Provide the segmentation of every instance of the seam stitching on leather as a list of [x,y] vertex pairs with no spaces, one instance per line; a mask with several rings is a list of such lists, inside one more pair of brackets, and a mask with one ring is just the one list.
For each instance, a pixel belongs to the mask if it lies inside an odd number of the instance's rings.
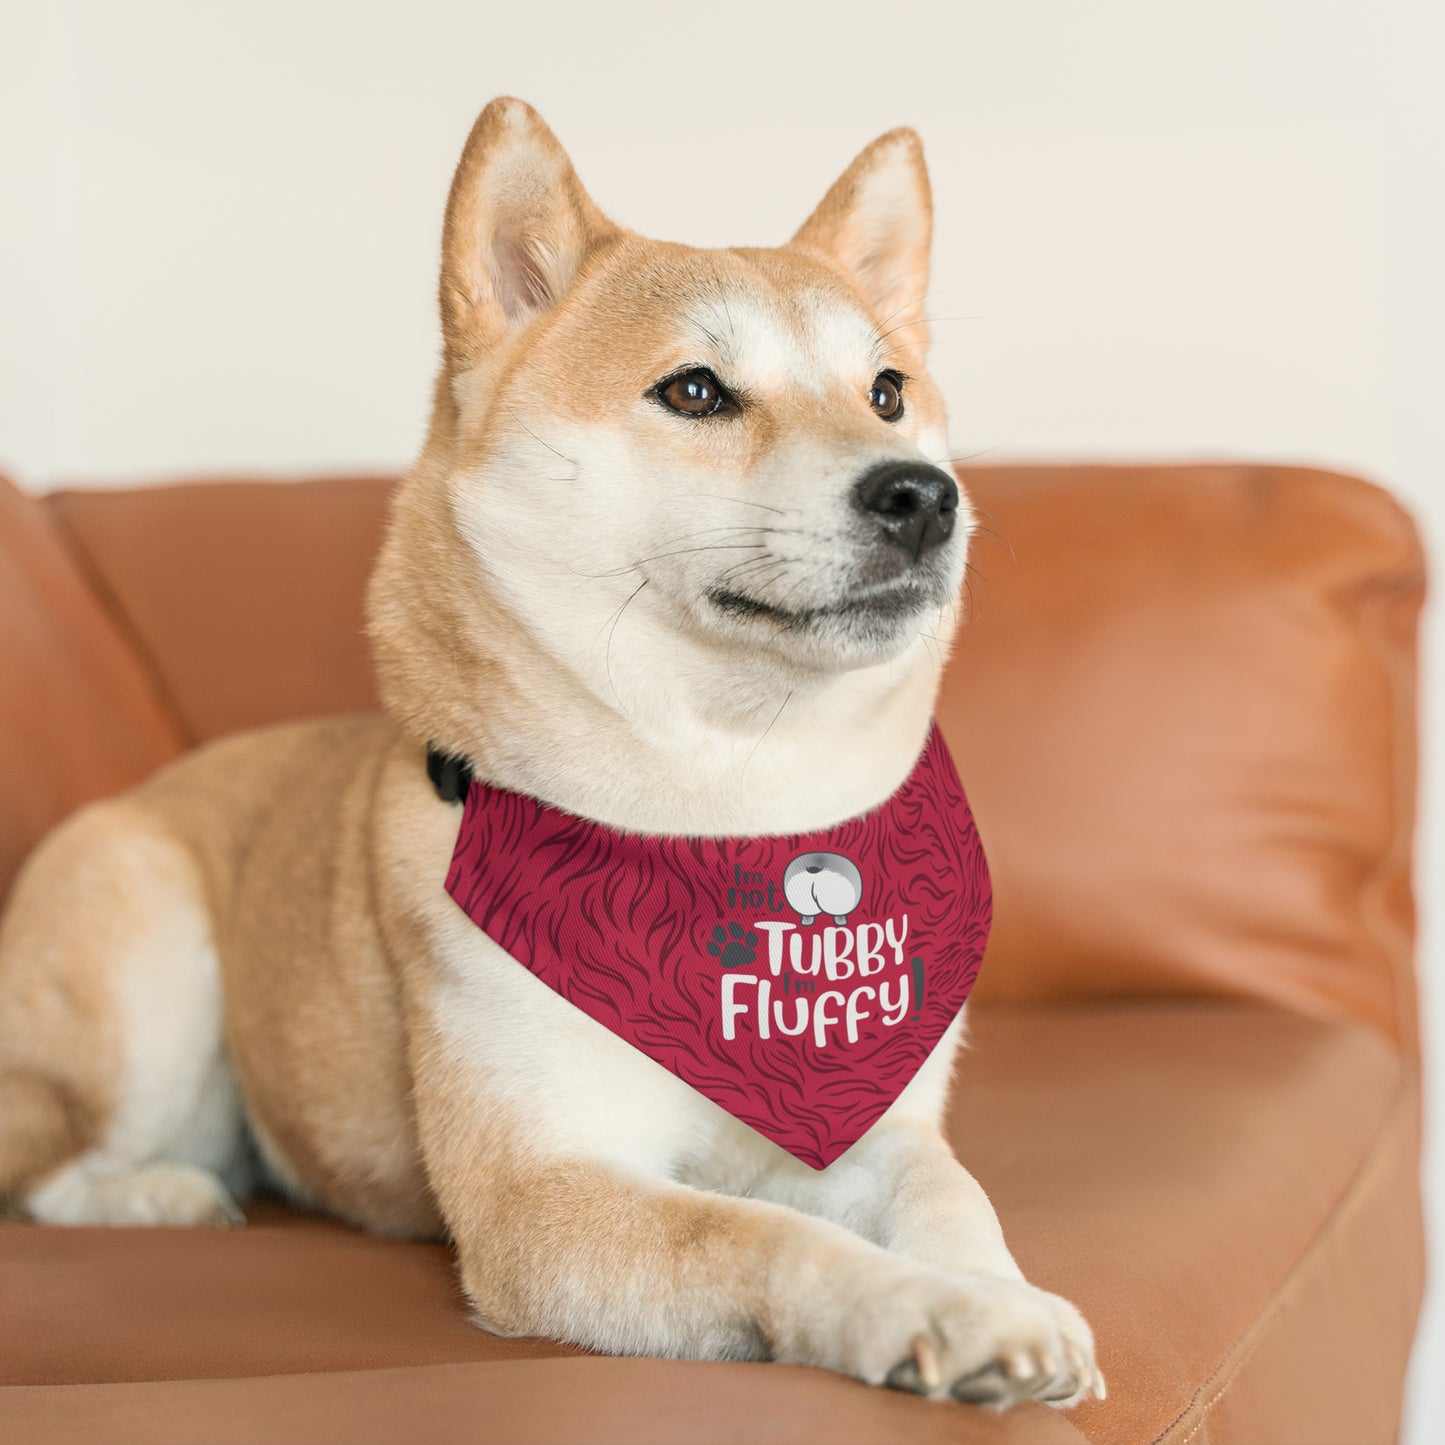
[[[1418,1088],[1419,1076],[1412,1068],[1406,1070],[1400,1086],[1393,1096],[1376,1136],[1377,1144],[1347,1184],[1312,1237],[1290,1267],[1282,1283],[1230,1350],[1232,1357],[1217,1367],[1210,1379],[1196,1389],[1185,1407],[1153,1438],[1152,1445],[1163,1445],[1190,1416],[1197,1412],[1198,1416],[1189,1432],[1176,1440],[1176,1445],[1189,1445],[1208,1422],[1209,1414],[1228,1391],[1239,1371],[1252,1359],[1256,1347],[1282,1315],[1290,1298],[1308,1278],[1314,1261],[1335,1234],[1341,1222],[1356,1205],[1388,1161],[1388,1150],[1377,1146],[1380,1138],[1400,1125],[1413,1088]],[[1212,1383],[1218,1386],[1201,1407],[1201,1395]]]
[[149,683],[162,711],[177,733],[182,752],[195,748],[198,740],[180,707],[151,648],[147,645],[137,624],[105,578],[93,555],[60,507],[48,498],[45,510],[92,595],[116,628]]

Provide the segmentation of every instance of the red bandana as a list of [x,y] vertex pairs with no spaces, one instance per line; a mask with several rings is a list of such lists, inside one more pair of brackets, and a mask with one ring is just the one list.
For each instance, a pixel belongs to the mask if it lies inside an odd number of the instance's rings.
[[741,1120],[815,1169],[825,1167],[858,1140],[905,1088],[966,1001],[977,976],[991,920],[991,883],[976,827],[949,752],[935,723],[916,767],[893,797],[868,813],[817,832],[785,836],[698,838],[625,833],[479,781],[471,783],[446,888],[474,923],[557,993]]

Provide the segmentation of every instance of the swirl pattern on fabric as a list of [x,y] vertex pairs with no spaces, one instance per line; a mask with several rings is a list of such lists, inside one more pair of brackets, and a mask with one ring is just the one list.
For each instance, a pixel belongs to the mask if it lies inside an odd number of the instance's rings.
[[906,1087],[964,1004],[977,978],[992,918],[991,886],[981,841],[949,751],[935,723],[913,772],[893,796],[869,812],[823,830],[795,835],[709,838],[628,834],[476,780],[469,790],[446,888],[478,927],[561,996],[742,1121],[815,1169],[824,1168],[859,1139]]

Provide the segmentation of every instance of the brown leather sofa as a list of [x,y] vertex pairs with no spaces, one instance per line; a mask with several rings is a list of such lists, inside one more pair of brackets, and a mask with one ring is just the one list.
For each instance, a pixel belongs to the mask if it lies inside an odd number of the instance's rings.
[[[1359,1445],[1393,1440],[1422,1281],[1417,1052],[1410,879],[1415,758],[1414,640],[1424,569],[1412,524],[1381,490],[1334,474],[1277,467],[1035,467],[967,472],[985,519],[965,629],[940,709],[994,864],[997,911],[951,1125],[959,1152],[987,1187],[1029,1276],[1077,1301],[1094,1325],[1111,1396],[1062,1416],[1032,1405],[1002,1415],[885,1392],[798,1367],[598,1359],[540,1340],[498,1340],[469,1326],[443,1246],[384,1241],[266,1204],[237,1232],[0,1228],[0,1440],[178,1442],[1054,1442]],[[279,483],[229,482],[31,497],[0,485],[0,888],[43,830],[84,800],[123,788],[203,739],[276,719],[373,707],[359,608],[387,492],[381,478]]]

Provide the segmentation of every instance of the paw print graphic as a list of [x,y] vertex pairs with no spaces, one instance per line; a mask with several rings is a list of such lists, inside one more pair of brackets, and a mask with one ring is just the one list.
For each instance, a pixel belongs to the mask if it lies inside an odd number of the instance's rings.
[[727,968],[746,967],[754,962],[759,939],[755,932],[736,923],[726,925],[720,924],[713,930],[711,941],[707,945],[707,952],[719,960],[722,967]]

